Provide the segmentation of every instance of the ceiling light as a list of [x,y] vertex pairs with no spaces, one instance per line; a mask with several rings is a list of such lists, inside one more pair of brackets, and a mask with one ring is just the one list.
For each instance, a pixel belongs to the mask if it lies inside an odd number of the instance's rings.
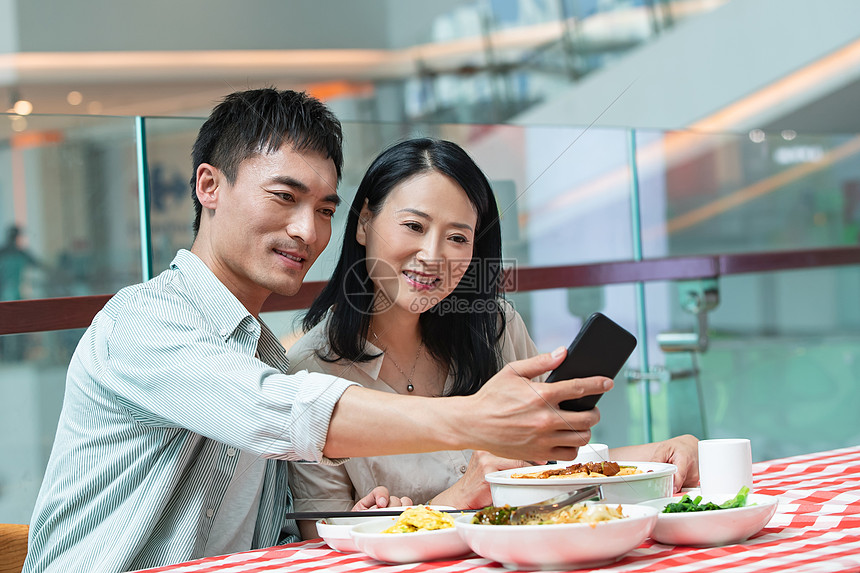
[[13,112],[21,116],[25,116],[30,114],[33,110],[33,106],[32,103],[26,100],[20,99],[14,103],[13,108]]
[[764,131],[760,129],[754,129],[749,132],[749,137],[752,142],[756,143],[760,143],[766,140],[766,135]]
[[81,104],[83,100],[83,97],[80,91],[70,91],[67,95],[67,102],[71,105],[76,106]]

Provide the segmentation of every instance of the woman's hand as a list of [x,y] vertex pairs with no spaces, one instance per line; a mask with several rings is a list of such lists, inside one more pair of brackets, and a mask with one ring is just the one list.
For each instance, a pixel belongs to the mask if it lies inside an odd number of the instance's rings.
[[483,477],[488,473],[501,470],[527,467],[533,464],[525,461],[502,458],[485,451],[474,451],[471,457],[465,473],[456,483],[430,500],[428,504],[449,506],[459,509],[479,509],[493,504],[489,486]]
[[356,511],[362,511],[376,508],[397,507],[413,505],[413,501],[408,497],[403,497],[391,496],[386,486],[376,486],[373,490],[358,501],[351,510]]
[[674,476],[674,492],[680,491],[682,487],[696,487],[699,481],[698,466],[698,438],[688,434],[662,441],[634,446],[628,446],[610,449],[610,459],[637,461],[650,461],[675,464],[678,469]]

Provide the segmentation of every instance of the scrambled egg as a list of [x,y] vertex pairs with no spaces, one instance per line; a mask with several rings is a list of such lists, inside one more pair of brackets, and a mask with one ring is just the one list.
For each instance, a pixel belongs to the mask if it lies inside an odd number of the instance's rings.
[[382,531],[382,533],[404,533],[442,529],[454,527],[454,522],[451,516],[443,512],[421,505],[405,509],[392,526]]

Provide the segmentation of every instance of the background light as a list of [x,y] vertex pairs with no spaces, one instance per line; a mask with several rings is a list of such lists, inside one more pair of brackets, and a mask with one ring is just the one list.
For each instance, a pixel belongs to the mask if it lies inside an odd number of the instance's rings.
[[26,118],[21,116],[11,118],[11,129],[16,132],[21,132],[26,130],[28,124]]
[[766,135],[764,131],[760,129],[754,129],[749,132],[749,137],[752,142],[756,143],[760,143],[766,140]]
[[33,111],[33,107],[32,103],[26,100],[17,100],[13,106],[13,112],[21,116],[29,115]]

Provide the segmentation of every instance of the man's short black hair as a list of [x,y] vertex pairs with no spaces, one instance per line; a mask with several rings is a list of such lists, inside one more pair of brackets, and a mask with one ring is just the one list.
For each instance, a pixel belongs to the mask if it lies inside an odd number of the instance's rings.
[[340,122],[322,102],[302,92],[265,88],[232,93],[216,106],[200,130],[192,150],[193,172],[190,183],[195,210],[193,229],[195,238],[199,230],[202,208],[196,194],[196,172],[201,163],[208,163],[221,170],[231,184],[235,182],[241,162],[258,154],[275,152],[286,142],[297,151],[312,151],[320,153],[334,162],[339,182],[342,174],[343,157],[342,146],[343,136]]

